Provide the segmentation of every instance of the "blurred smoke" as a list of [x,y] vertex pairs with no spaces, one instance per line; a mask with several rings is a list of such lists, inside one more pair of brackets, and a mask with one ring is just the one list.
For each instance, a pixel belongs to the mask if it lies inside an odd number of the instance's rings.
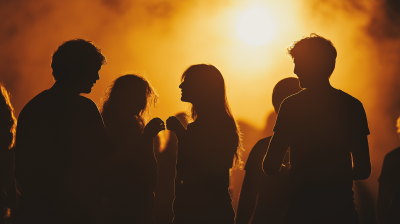
[[357,0],[345,1],[320,0],[315,2],[315,7],[320,8],[327,7],[334,10],[323,15],[331,19],[338,10],[346,13],[351,17],[364,17],[364,22],[355,33],[357,40],[355,43],[360,54],[366,54],[360,62],[353,67],[359,67],[360,71],[367,71],[360,76],[358,80],[354,81],[352,85],[356,85],[367,80],[364,95],[359,96],[366,109],[371,133],[369,137],[373,170],[370,178],[366,181],[359,182],[355,185],[357,206],[361,215],[361,223],[375,223],[375,206],[378,184],[377,180],[380,174],[384,156],[399,145],[399,142],[395,127],[395,122],[400,113],[400,93],[399,95],[400,84],[400,1],[393,0],[355,1]]
[[[38,0],[0,0],[0,80],[12,94],[12,102],[18,115],[23,106],[38,93],[50,87],[53,82],[50,65],[52,52],[64,41],[75,38],[84,38],[92,41],[101,48],[108,60],[108,64],[100,71],[101,78],[88,96],[98,103],[106,87],[119,75],[129,72],[144,73],[160,95],[160,101],[157,108],[153,110],[153,116],[159,116],[164,119],[185,109],[180,100],[179,77],[186,67],[195,63],[212,63],[221,68],[228,85],[230,104],[241,119],[257,124],[259,129],[263,127],[265,114],[272,108],[270,95],[276,82],[285,77],[292,76],[290,59],[285,58],[283,50],[290,42],[312,32],[316,32],[332,40],[338,50],[338,66],[332,78],[333,84],[361,100],[365,106],[371,131],[370,142],[373,172],[369,180],[365,181],[366,188],[362,188],[364,192],[370,192],[374,200],[377,190],[377,181],[385,154],[399,145],[398,137],[395,131],[395,122],[400,113],[400,62],[400,2],[396,0],[373,0],[369,1],[343,0],[284,1],[281,14],[288,18],[292,15],[297,24],[280,29],[283,33],[278,37],[286,43],[275,42],[263,51],[272,53],[265,65],[258,73],[257,78],[249,78],[255,71],[245,66],[247,62],[242,59],[251,57],[254,49],[250,50],[234,41],[231,34],[227,33],[230,19],[218,19],[217,15],[230,15],[224,12],[239,12],[244,4],[251,2],[277,3],[267,0],[262,1],[216,0],[195,0],[191,1],[177,0],[98,0],[88,1],[72,0],[68,1]],[[272,61],[282,56],[288,62]],[[251,60],[256,61],[262,57],[254,56]],[[298,11],[289,11],[291,5]],[[250,143],[246,149],[251,149]],[[237,57],[237,61],[230,60]]]

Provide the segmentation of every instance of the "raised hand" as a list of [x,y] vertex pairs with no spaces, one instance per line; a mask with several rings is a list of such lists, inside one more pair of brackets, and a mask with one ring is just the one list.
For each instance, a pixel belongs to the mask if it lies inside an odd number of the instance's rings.
[[170,116],[166,121],[166,125],[168,130],[176,132],[176,131],[180,131],[180,130],[184,129],[184,128],[182,124],[177,117],[173,116]]
[[174,131],[178,138],[179,139],[180,137],[186,130],[182,124],[177,117],[173,116],[170,116],[166,121],[166,125],[168,130],[173,131]]
[[146,138],[153,139],[160,131],[165,130],[165,125],[163,120],[157,117],[158,118],[153,118],[146,126],[144,129],[143,134],[145,137]]

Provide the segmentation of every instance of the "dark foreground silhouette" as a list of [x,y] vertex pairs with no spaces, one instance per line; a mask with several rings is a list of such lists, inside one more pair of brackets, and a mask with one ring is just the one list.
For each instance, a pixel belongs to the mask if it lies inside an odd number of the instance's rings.
[[164,122],[158,118],[154,118],[146,125],[144,116],[145,116],[149,106],[156,101],[157,96],[149,83],[145,78],[135,75],[125,75],[116,79],[106,95],[102,110],[103,119],[107,130],[110,135],[113,142],[113,156],[110,157],[110,168],[108,177],[109,185],[107,186],[106,201],[106,223],[116,223],[120,224],[129,223],[133,223],[148,224],[155,223],[153,214],[154,202],[154,191],[157,181],[157,162],[154,155],[153,146],[153,139],[160,131],[165,129]]
[[0,82],[0,186],[1,190],[0,195],[0,216],[1,214],[0,222],[1,224],[5,223],[5,219],[4,219],[7,215],[7,209],[11,209],[11,214],[13,217],[15,212],[16,206],[16,196],[15,179],[13,174],[14,162],[14,152],[13,148],[15,139],[15,134],[16,120],[14,116],[14,110],[11,104],[9,95],[7,91],[4,86]]
[[352,180],[361,180],[369,177],[371,169],[367,136],[369,132],[365,111],[360,101],[346,93],[331,86],[329,82],[329,78],[335,68],[336,50],[330,41],[313,33],[310,37],[304,38],[289,47],[288,52],[294,60],[295,67],[294,72],[299,78],[301,87],[306,89],[285,99],[281,105],[270,144],[263,165],[264,170],[267,175],[274,175],[279,171],[284,156],[288,147],[290,147],[290,163],[291,161],[289,199],[285,223],[359,223],[353,200]]
[[[177,140],[176,136],[174,132],[169,132],[169,136],[168,141],[164,150],[156,154],[157,161],[158,167],[158,174],[157,183],[155,191],[155,205],[154,212],[156,223],[163,224],[171,224],[173,220],[173,213],[172,206],[175,196],[174,191],[175,171],[177,148]],[[186,129],[187,123],[186,113],[179,113],[175,115]]]
[[84,93],[90,93],[92,87],[99,78],[98,72],[105,62],[105,58],[93,44],[84,40],[78,39],[69,41],[61,45],[53,55],[52,65],[55,84],[49,89],[42,92],[35,97],[24,107],[19,116],[16,139],[15,176],[21,187],[21,199],[19,203],[18,223],[28,224],[33,223],[60,223],[98,223],[98,212],[101,205],[102,191],[104,187],[104,173],[103,166],[109,145],[108,138],[101,116],[95,103],[79,94]]
[[[384,159],[382,170],[379,179],[379,188],[377,204],[378,219],[380,224],[391,224],[400,223],[400,146],[387,154]],[[400,116],[397,121],[397,133],[400,133]]]
[[192,104],[192,115],[193,122],[188,124],[187,131],[176,117],[170,117],[167,121],[167,128],[175,132],[178,139],[178,151],[176,169],[174,211],[174,224],[200,223],[233,224],[235,215],[231,202],[231,198],[228,190],[229,186],[229,173],[235,158],[235,162],[238,163],[237,151],[240,146],[239,130],[229,108],[226,96],[224,80],[220,72],[212,65],[201,64],[191,66],[183,73],[181,86],[182,94],[181,100]]
[[[271,137],[271,135],[258,141],[251,151],[247,160],[245,167],[246,172],[241,191],[237,214],[236,220],[236,224],[248,224],[251,219],[252,224],[272,223],[276,224],[283,223],[287,204],[287,192],[289,173],[289,151],[285,156],[280,172],[274,176],[266,176],[263,171],[261,166],[264,156],[266,153]],[[287,78],[278,82],[273,91],[272,98],[273,105],[276,112],[278,111],[281,103],[285,98],[300,91],[301,89],[297,78]]]

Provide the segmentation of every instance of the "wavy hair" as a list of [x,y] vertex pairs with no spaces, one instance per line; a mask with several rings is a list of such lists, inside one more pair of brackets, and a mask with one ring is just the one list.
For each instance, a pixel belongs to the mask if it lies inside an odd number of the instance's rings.
[[10,95],[3,85],[0,83],[1,96],[0,99],[0,126],[2,130],[0,130],[0,133],[6,135],[4,136],[0,136],[0,138],[4,139],[8,149],[11,149],[15,144],[16,124],[16,119],[14,115],[14,109],[10,101]]
[[140,126],[142,132],[147,122],[147,115],[149,115],[149,111],[148,109],[149,105],[153,105],[157,102],[158,96],[153,88],[150,84],[144,77],[134,74],[128,74],[119,77],[108,87],[102,101],[101,113],[106,124],[106,120],[111,121],[117,121],[118,124],[121,119],[125,119],[128,117],[135,117]]
[[[244,150],[242,146],[242,139],[240,129],[233,115],[227,99],[225,82],[223,77],[221,73],[215,66],[208,64],[198,64],[190,66],[182,75],[181,78],[182,83],[186,77],[191,76],[196,76],[196,84],[200,86],[204,86],[207,90],[202,97],[207,101],[207,105],[211,108],[217,113],[213,115],[220,113],[229,117],[235,126],[236,132],[238,139],[238,147],[234,159],[233,164],[233,168],[242,168],[243,163],[241,158]],[[189,116],[193,121],[197,119],[199,113],[199,109],[195,105],[191,104]]]

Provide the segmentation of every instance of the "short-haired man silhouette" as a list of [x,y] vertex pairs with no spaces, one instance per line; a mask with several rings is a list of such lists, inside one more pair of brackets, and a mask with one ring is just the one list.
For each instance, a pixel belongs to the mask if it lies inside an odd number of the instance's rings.
[[[250,152],[244,168],[246,172],[240,194],[236,218],[236,224],[248,224],[251,219],[252,224],[270,223],[277,224],[283,223],[284,214],[287,204],[287,183],[290,164],[289,157],[289,150],[286,154],[279,175],[271,176],[266,176],[262,169],[262,162],[272,136],[269,136],[258,141]],[[301,90],[298,78],[290,77],[280,80],[274,87],[272,95],[272,103],[276,113],[278,112],[281,104],[284,99],[300,91]]]
[[311,35],[298,41],[288,49],[288,54],[293,58],[295,66],[294,72],[298,77],[303,90],[285,99],[281,105],[275,125],[273,136],[263,163],[264,172],[268,175],[272,175],[278,172],[287,149],[289,146],[291,164],[289,186],[289,200],[286,214],[285,223],[316,223],[320,224],[331,223],[359,223],[353,197],[353,180],[360,180],[369,178],[371,170],[368,141],[369,130],[365,113],[362,103],[355,98],[344,92],[331,86],[329,79],[334,70],[337,53],[335,48],[330,41],[316,34]]
[[15,176],[21,187],[21,197],[17,219],[19,223],[60,223],[95,223],[95,211],[101,200],[101,181],[103,159],[108,147],[108,139],[102,118],[95,103],[89,99],[80,95],[82,93],[90,93],[93,86],[99,78],[99,71],[105,62],[105,58],[98,49],[91,42],[81,39],[73,39],[62,44],[53,55],[51,67],[52,66],[55,83],[51,88],[42,92],[36,96],[24,107],[19,116],[16,140],[15,171]]

